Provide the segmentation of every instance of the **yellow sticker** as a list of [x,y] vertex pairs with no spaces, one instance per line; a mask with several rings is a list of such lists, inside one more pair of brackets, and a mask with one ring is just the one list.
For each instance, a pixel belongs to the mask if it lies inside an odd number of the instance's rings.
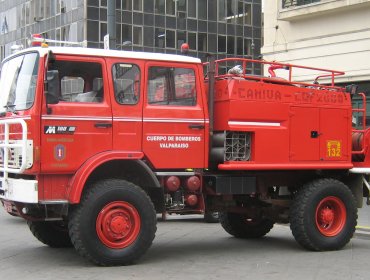
[[341,157],[341,142],[336,140],[329,140],[331,141],[327,141],[327,156],[330,157]]

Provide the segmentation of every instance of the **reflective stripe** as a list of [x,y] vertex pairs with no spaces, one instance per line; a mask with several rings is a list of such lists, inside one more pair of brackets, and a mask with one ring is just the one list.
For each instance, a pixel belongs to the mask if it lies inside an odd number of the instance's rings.
[[280,127],[281,125],[280,123],[266,122],[245,122],[233,121],[229,121],[228,124],[231,125],[248,126],[265,126]]

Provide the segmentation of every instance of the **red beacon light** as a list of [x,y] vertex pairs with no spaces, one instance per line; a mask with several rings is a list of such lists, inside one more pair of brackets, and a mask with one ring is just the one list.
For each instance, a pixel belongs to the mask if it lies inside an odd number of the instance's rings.
[[29,44],[31,47],[42,46],[42,44],[44,41],[44,39],[41,34],[32,34],[31,37],[30,41],[29,39]]
[[181,53],[185,55],[187,55],[189,51],[189,44],[185,43],[184,42],[181,46]]

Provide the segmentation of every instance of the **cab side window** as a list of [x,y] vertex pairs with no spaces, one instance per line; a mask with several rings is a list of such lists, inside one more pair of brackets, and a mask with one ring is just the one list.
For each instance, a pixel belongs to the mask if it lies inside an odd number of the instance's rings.
[[148,92],[148,103],[152,105],[167,105],[188,106],[192,106],[196,105],[196,91],[195,74],[193,69],[172,67],[149,67]]
[[67,61],[55,61],[50,64],[48,71],[52,71],[57,72],[60,79],[60,94],[61,92],[60,100],[67,102],[78,102],[99,103],[103,101],[104,95],[102,72],[102,66],[98,63]]
[[139,100],[140,92],[140,70],[138,66],[133,64],[124,63],[114,64],[112,71],[113,76],[115,97],[116,101],[120,104],[126,104],[130,105],[137,104]]

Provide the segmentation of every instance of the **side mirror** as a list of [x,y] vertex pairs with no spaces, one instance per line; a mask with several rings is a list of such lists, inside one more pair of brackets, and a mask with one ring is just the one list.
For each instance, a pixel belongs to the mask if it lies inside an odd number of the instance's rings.
[[348,85],[345,87],[345,91],[348,93],[350,93],[350,95],[355,95],[357,93],[358,85],[352,84],[353,85]]
[[59,72],[56,70],[48,70],[47,73],[45,83],[45,90],[46,100],[47,104],[58,104],[59,102],[60,95],[59,76]]

